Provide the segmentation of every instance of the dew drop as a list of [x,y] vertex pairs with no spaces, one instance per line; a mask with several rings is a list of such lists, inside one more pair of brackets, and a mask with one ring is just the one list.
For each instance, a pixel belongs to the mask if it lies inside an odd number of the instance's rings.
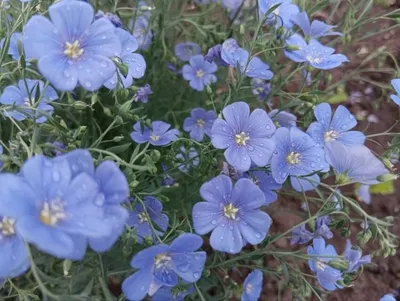
[[216,225],[217,221],[216,220],[212,220],[211,224],[212,223],[214,225]]
[[58,171],[54,171],[52,174],[52,178],[54,182],[59,182],[61,178],[60,173]]

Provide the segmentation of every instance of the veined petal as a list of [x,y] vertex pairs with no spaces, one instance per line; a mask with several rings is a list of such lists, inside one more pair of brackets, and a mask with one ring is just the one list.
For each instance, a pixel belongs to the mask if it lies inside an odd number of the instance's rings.
[[142,269],[129,276],[122,284],[122,290],[124,294],[129,300],[138,301],[143,300],[149,291],[152,280],[152,274],[150,269]]
[[93,91],[99,89],[104,83],[107,80],[115,73],[116,67],[114,63],[109,59],[103,56],[99,55],[92,55],[88,56],[84,56],[77,64],[77,75],[80,83],[86,90]]
[[193,225],[196,232],[201,235],[208,233],[214,229],[217,225],[221,223],[223,219],[222,214],[222,210],[221,205],[208,202],[199,202],[194,205],[192,214],[193,220]]
[[243,236],[250,244],[255,245],[261,243],[265,238],[267,234],[272,223],[272,220],[268,214],[260,210],[250,210],[252,211],[247,211],[240,215],[240,222],[238,223],[240,231]]
[[200,190],[200,194],[202,198],[208,202],[213,203],[218,205],[221,203],[225,203],[229,201],[231,197],[232,189],[232,181],[229,177],[224,175],[220,175],[205,183],[201,186]]
[[238,227],[237,223],[227,221],[226,223],[222,223],[215,228],[212,233],[210,239],[210,243],[213,249],[216,250],[233,254],[239,253],[243,246],[242,236]]
[[227,162],[235,168],[241,171],[246,171],[250,169],[251,164],[251,160],[246,147],[239,147],[235,145],[233,145],[226,149],[224,153]]
[[249,179],[245,178],[240,178],[237,182],[234,187],[232,193],[231,200],[234,205],[241,210],[246,211],[256,209],[264,205],[265,201],[265,197],[263,192]]
[[200,278],[203,270],[207,255],[203,250],[199,252],[190,252],[171,254],[172,262],[173,263],[172,268],[183,280],[192,283],[197,282]]
[[236,103],[226,106],[223,110],[223,114],[225,119],[229,126],[233,129],[238,133],[239,133],[247,128],[247,125],[249,121],[250,111],[249,105],[247,103],[243,102],[236,102]]

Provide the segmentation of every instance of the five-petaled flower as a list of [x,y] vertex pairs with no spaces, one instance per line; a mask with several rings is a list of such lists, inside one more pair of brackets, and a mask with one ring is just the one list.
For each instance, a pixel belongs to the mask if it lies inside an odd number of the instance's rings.
[[202,185],[200,191],[200,195],[207,202],[198,202],[193,208],[193,218],[194,228],[197,233],[202,235],[212,231],[210,242],[213,249],[233,254],[239,253],[244,246],[248,243],[255,245],[261,243],[265,238],[271,225],[272,221],[268,214],[260,210],[261,206],[265,205],[265,197],[263,192],[250,180],[246,178],[239,179],[233,188],[232,180],[228,176],[220,175]]
[[189,60],[189,64],[183,66],[182,70],[182,74],[184,79],[190,81],[189,83],[192,88],[198,91],[203,91],[205,86],[206,86],[217,81],[217,77],[213,74],[217,71],[217,66],[214,62],[210,62],[206,61],[202,55],[193,55]]
[[275,126],[264,110],[256,109],[250,114],[250,109],[248,104],[244,102],[237,102],[225,107],[222,112],[225,119],[216,119],[211,130],[212,134],[212,144],[218,149],[226,149],[225,154],[226,161],[235,168],[244,171],[249,170],[252,162],[257,166],[262,167],[266,166],[270,160],[272,154],[275,149],[275,144],[273,140],[269,139],[275,131]]
[[196,108],[191,111],[191,116],[186,118],[184,121],[183,128],[185,132],[190,132],[190,138],[200,142],[204,139],[204,135],[211,137],[211,130],[214,122],[217,118],[217,114],[211,110],[207,111],[202,108]]
[[162,121],[152,121],[152,127],[143,126],[143,130],[141,127],[141,123],[138,121],[133,127],[135,131],[131,133],[131,137],[135,142],[140,144],[145,143],[149,143],[155,146],[163,146],[168,144],[178,139],[179,131],[176,129],[170,129],[170,124],[166,123]]

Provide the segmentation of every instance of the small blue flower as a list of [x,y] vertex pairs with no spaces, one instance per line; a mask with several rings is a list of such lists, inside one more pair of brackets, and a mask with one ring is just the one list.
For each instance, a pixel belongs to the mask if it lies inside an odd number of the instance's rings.
[[50,145],[54,146],[53,147],[53,150],[52,150],[55,155],[55,156],[59,156],[63,155],[65,150],[66,150],[67,146],[63,143],[58,141],[56,141]]
[[333,237],[333,234],[329,228],[329,225],[331,220],[329,216],[322,216],[316,219],[316,229],[315,234],[318,238],[318,236],[322,237],[326,239],[329,239]]
[[301,29],[306,37],[309,38],[316,39],[322,37],[336,35],[342,36],[342,33],[338,32],[334,32],[331,30],[337,26],[332,26],[318,20],[314,20],[311,24],[306,12],[301,12],[291,18],[291,21],[298,25]]
[[152,121],[152,127],[143,126],[143,130],[141,127],[141,123],[139,121],[132,127],[135,131],[131,133],[131,137],[133,141],[140,144],[145,143],[149,143],[155,146],[163,146],[168,144],[178,139],[179,131],[176,129],[170,129],[171,125],[162,121]]
[[357,125],[357,121],[347,108],[341,105],[339,105],[332,117],[331,106],[327,103],[321,103],[315,107],[314,112],[317,122],[312,123],[307,130],[307,132],[321,147],[325,146],[333,141],[337,141],[347,145],[362,145],[365,141],[365,136],[362,132],[356,131],[349,131]]
[[391,83],[397,94],[397,95],[394,94],[390,95],[390,96],[394,103],[400,106],[400,78],[398,79],[393,79],[391,82]]
[[[18,32],[14,32],[10,37],[9,46],[7,53],[7,54],[11,55],[12,58],[17,61],[19,60],[21,55],[20,50],[22,50],[23,42],[23,38],[22,33]],[[4,37],[0,42],[0,49],[2,49],[4,45],[6,39]],[[30,58],[25,58],[28,59]]]
[[170,176],[167,172],[168,171],[168,167],[165,163],[161,163],[161,167],[164,173],[163,172],[163,177],[161,183],[162,186],[169,187],[174,186],[176,184],[176,180]]
[[261,206],[265,205],[265,198],[264,194],[251,180],[244,178],[239,179],[233,188],[232,180],[223,174],[202,185],[200,191],[200,195],[207,202],[200,202],[194,205],[192,214],[195,231],[201,235],[211,232],[210,242],[212,249],[233,254],[239,253],[244,246],[248,243],[256,245],[262,242],[265,238],[271,225],[272,221],[268,214],[260,210]]
[[387,294],[383,296],[379,301],[396,301],[396,298],[391,294]]
[[171,287],[177,286],[178,281],[178,277],[189,283],[197,282],[200,278],[203,270],[206,259],[206,252],[202,251],[195,251],[202,246],[203,242],[202,238],[198,235],[184,233],[177,238],[169,245],[161,244],[147,248],[141,251],[134,256],[131,262],[131,266],[138,270],[124,281],[122,285],[122,289],[128,300],[141,300],[145,298],[147,294],[153,296],[162,286]]
[[147,84],[144,86],[139,88],[132,99],[136,102],[147,103],[149,95],[153,94],[149,84]]
[[[36,123],[42,123],[47,121],[48,116],[52,115],[54,108],[48,104],[59,98],[56,92],[52,87],[48,86],[45,89],[45,85],[42,81],[38,80],[25,79],[18,82],[18,86],[9,86],[4,89],[3,93],[0,97],[0,103],[7,105],[19,107],[19,110],[10,110],[5,112],[6,116],[13,118],[19,121],[25,120],[27,118],[34,119]],[[39,91],[40,95],[40,100],[35,100],[36,95]]]
[[196,167],[197,166],[199,165],[199,155],[197,151],[192,146],[188,151],[184,146],[180,146],[180,153],[177,154],[176,157],[180,163],[179,162],[178,168],[183,172],[188,173],[192,166]]
[[[294,34],[285,41],[288,47],[284,52],[287,57],[292,60],[299,63],[304,63],[308,66],[311,66],[317,69],[327,70],[335,68],[339,66],[343,63],[348,61],[347,57],[342,54],[333,54],[335,51],[335,49],[323,45],[314,39],[311,39],[308,44],[299,34]],[[291,48],[295,50],[289,49]]]
[[246,278],[243,284],[243,292],[241,297],[241,301],[257,301],[259,298],[261,294],[263,279],[263,274],[261,270],[255,269],[257,270],[252,271]]
[[138,43],[138,46],[140,50],[148,50],[150,47],[152,40],[153,36],[153,32],[150,28],[149,18],[144,15],[139,15],[134,22],[131,20],[128,27],[133,29],[133,35],[136,39]]
[[184,79],[190,81],[190,86],[194,89],[198,91],[203,91],[205,86],[206,86],[217,81],[217,77],[213,74],[217,71],[217,65],[213,62],[205,61],[203,55],[196,55],[191,57],[188,64],[183,66],[182,70],[182,74]]
[[249,55],[248,51],[240,47],[234,39],[227,39],[222,45],[221,53],[221,57],[226,63],[235,68],[239,67],[241,73],[248,77],[253,78],[258,78],[267,80],[271,80],[274,74],[268,69],[270,69],[269,65],[265,63],[258,57],[254,57],[249,60]]
[[[150,196],[146,196],[143,201],[144,207],[141,203],[137,203],[134,209],[129,212],[129,218],[127,222],[128,225],[136,230],[137,237],[138,243],[142,244],[144,238],[149,237],[153,238],[154,241],[156,241],[156,235],[161,236],[164,234],[168,227],[169,219],[167,215],[162,212],[163,206],[160,200],[154,197]],[[150,221],[153,225],[157,225],[156,230],[156,234],[151,230]]]
[[229,65],[229,64],[224,61],[221,57],[222,44],[221,46],[221,43],[210,48],[204,58],[206,61],[210,62],[214,62],[219,66],[223,66],[225,67]]
[[38,15],[33,16],[24,27],[23,39],[26,56],[38,59],[38,67],[43,76],[51,82],[58,90],[67,91],[73,90],[79,82],[86,90],[93,91],[99,89],[107,79],[113,75],[116,69],[115,65],[110,58],[121,53],[121,45],[118,37],[115,33],[116,28],[107,18],[101,18],[93,22],[94,12],[91,5],[82,1],[64,0],[49,6],[49,13],[51,22],[45,17]]
[[307,254],[313,256],[309,258],[309,264],[310,268],[316,275],[318,281],[322,287],[329,291],[333,291],[339,288],[343,288],[336,282],[343,279],[342,274],[339,270],[331,267],[327,264],[330,260],[334,260],[338,256],[334,246],[330,245],[326,245],[324,239],[320,238],[314,238],[313,242],[313,246],[309,246],[307,249]]
[[358,249],[353,249],[350,240],[347,240],[346,243],[345,251],[343,255],[345,260],[347,260],[349,264],[349,269],[348,267],[347,273],[351,273],[355,272],[362,266],[371,262],[371,256],[369,255],[362,256],[362,252]]
[[211,110],[207,111],[202,108],[196,108],[191,111],[191,116],[186,118],[184,121],[183,128],[185,132],[190,132],[190,138],[199,142],[200,142],[204,139],[204,135],[211,137],[211,130],[214,122],[217,118],[217,114]]
[[120,28],[116,28],[116,34],[118,37],[121,44],[122,50],[118,57],[124,65],[125,64],[128,68],[128,72],[125,77],[118,69],[104,84],[108,89],[112,90],[116,88],[118,82],[120,82],[122,88],[126,88],[130,87],[133,83],[133,79],[138,79],[143,77],[146,69],[146,63],[142,55],[133,52],[138,49],[138,44],[134,36],[133,36],[128,32]]
[[273,121],[277,128],[282,127],[290,128],[292,127],[296,127],[297,117],[294,115],[288,112],[284,111],[280,111],[277,109],[275,109],[268,113],[269,116]]
[[259,14],[261,19],[265,18],[265,14],[273,7],[279,4],[281,4],[276,8],[267,16],[266,20],[266,24],[273,25],[275,24],[276,27],[282,27],[289,29],[291,29],[294,25],[292,20],[293,16],[297,15],[300,11],[297,5],[292,4],[292,0],[258,0]]
[[179,59],[184,62],[189,61],[192,56],[201,54],[201,48],[198,44],[191,42],[184,42],[176,44],[174,49],[175,55]]
[[269,94],[271,90],[271,84],[264,80],[259,78],[253,78],[251,82],[252,86],[252,91],[253,95],[257,96],[258,99],[262,101],[264,101]]
[[[325,160],[325,152],[305,133],[295,127],[287,128],[282,127],[277,129],[273,137],[272,137],[276,145],[276,151],[275,151],[271,161],[271,167],[272,175],[278,183],[283,183],[290,176],[291,183],[293,188],[298,191],[305,191],[314,189],[321,180],[317,174],[311,176],[307,176],[318,171],[329,171],[329,166]],[[297,178],[297,176],[304,177],[302,178]]]
[[265,197],[265,205],[269,205],[277,200],[277,195],[275,191],[280,189],[282,186],[281,184],[277,183],[270,173],[269,173],[262,171],[248,171],[245,176],[251,180],[252,180],[254,184],[260,188],[264,193]]
[[371,203],[371,200],[370,185],[362,184],[360,184],[355,193],[357,198],[357,200],[361,201],[368,205],[372,204]]
[[314,238],[314,234],[306,229],[306,225],[304,224],[295,228],[292,232],[292,236],[290,240],[290,244],[292,245],[299,244],[305,244],[312,240]]
[[377,179],[378,176],[389,173],[382,162],[372,154],[370,150],[363,145],[359,145],[347,146],[337,141],[332,141],[326,148],[326,158],[328,162],[334,169],[337,178],[341,183],[354,182],[371,185],[380,183]]
[[122,23],[123,24],[120,18],[116,15],[109,12],[104,13],[104,12],[100,10],[95,14],[94,19],[96,20],[101,18],[105,18],[109,20],[114,26],[118,28],[122,27]]
[[248,104],[244,102],[237,102],[225,107],[222,112],[225,119],[216,119],[211,130],[212,134],[212,143],[216,149],[226,149],[224,154],[227,162],[235,168],[242,171],[249,170],[252,162],[257,166],[262,167],[266,166],[269,162],[275,147],[273,140],[268,138],[275,132],[275,126],[264,110],[256,109],[250,114],[250,108]]
[[153,295],[151,300],[154,301],[184,301],[186,296],[190,295],[191,294],[195,291],[195,289],[192,284],[189,286],[182,289],[181,287],[174,287],[176,288],[166,287],[166,286],[161,288]]

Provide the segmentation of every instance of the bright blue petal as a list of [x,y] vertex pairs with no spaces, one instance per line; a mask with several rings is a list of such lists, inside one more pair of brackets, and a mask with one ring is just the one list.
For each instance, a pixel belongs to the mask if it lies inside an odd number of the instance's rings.
[[324,127],[321,123],[317,122],[312,122],[307,130],[307,134],[316,142],[316,146],[323,147],[323,146],[325,142],[324,137],[325,131]]
[[255,78],[259,78],[267,80],[271,80],[274,74],[270,70],[269,65],[265,63],[260,59],[257,57],[253,57],[250,61],[247,67],[245,74],[248,77]]
[[0,259],[0,278],[16,277],[24,273],[29,267],[30,263],[27,251],[27,247],[24,240],[15,235],[11,237],[1,237],[0,244],[0,250],[1,254]]
[[176,273],[169,267],[162,265],[164,266],[159,267],[155,267],[153,273],[155,280],[156,281],[163,285],[173,287],[177,285],[178,281],[178,277]]
[[229,201],[233,203],[236,207],[241,209],[245,211],[257,209],[265,204],[265,197],[263,192],[249,179],[245,178],[240,178],[236,183],[233,189],[231,197]]
[[235,145],[231,145],[224,153],[224,154],[226,161],[236,169],[244,172],[249,170],[251,165],[251,160],[248,151],[245,147],[240,147]]
[[305,35],[310,35],[310,22],[308,16],[306,12],[302,12],[292,17],[292,22],[293,22],[300,27],[304,34]]
[[114,162],[110,161],[104,161],[97,167],[95,176],[96,180],[99,184],[100,190],[104,195],[106,204],[116,204],[120,203],[124,201],[128,198],[129,194],[129,189],[127,180],[125,176]]
[[317,105],[314,110],[314,114],[318,122],[323,125],[324,129],[326,130],[328,129],[331,122],[332,117],[332,113],[331,106],[327,103],[322,103],[318,105]]
[[338,288],[336,284],[338,280],[342,279],[341,272],[328,266],[329,267],[326,267],[324,271],[320,271],[317,273],[317,277],[318,281],[322,287],[329,291],[333,291],[337,289]]
[[85,56],[83,55],[77,66],[77,74],[79,82],[85,89],[89,91],[93,91],[99,89],[106,81],[112,77],[116,70],[115,64],[109,59],[105,57],[99,55],[95,55]]
[[203,239],[199,236],[195,234],[183,233],[185,234],[182,234],[171,243],[170,248],[170,252],[174,253],[185,252],[191,252],[195,251],[200,248],[203,244]]
[[357,122],[353,115],[351,114],[347,108],[341,105],[339,105],[334,114],[333,117],[330,128],[338,132],[342,132],[347,131],[353,128],[357,125]]
[[196,282],[200,279],[204,266],[207,256],[206,252],[201,251],[199,252],[187,252],[181,253],[171,254],[172,262],[172,269],[185,281],[191,283]]
[[290,177],[291,184],[294,190],[298,191],[298,192],[314,190],[319,184],[320,183],[320,179],[318,175],[314,173],[314,175],[306,177],[293,177],[295,176]]
[[226,252],[231,254],[235,254],[240,252],[243,246],[242,236],[239,229],[238,225],[234,222],[230,222],[230,220],[226,220],[226,221],[217,226],[213,231],[210,238],[210,243],[212,248],[219,251]]
[[243,292],[241,297],[241,301],[257,301],[260,296],[262,288],[263,279],[263,275],[262,271],[258,270],[255,270],[249,274],[246,278],[243,284]]
[[349,131],[347,132],[341,133],[339,137],[336,140],[346,145],[362,145],[364,144],[366,139],[365,135],[361,132],[357,131]]
[[150,288],[150,285],[152,281],[152,275],[151,270],[147,269],[142,269],[129,276],[122,284],[122,290],[124,294],[129,300],[134,301],[139,301],[145,298]]
[[130,53],[132,54],[127,54],[122,57],[123,62],[127,64],[129,68],[129,72],[128,77],[129,75],[132,77],[136,79],[142,78],[144,75],[146,68],[146,63],[142,55],[135,53]]
[[134,255],[134,256],[131,261],[131,266],[138,269],[146,269],[150,270],[150,269],[153,265],[155,256],[161,253],[164,253],[169,251],[169,246],[168,246],[164,244],[158,244],[160,245],[155,245],[141,251]]
[[222,211],[220,205],[212,203],[206,202],[199,202],[194,205],[192,214],[193,218],[193,225],[196,232],[201,235],[208,233],[213,230],[216,226],[220,224],[223,219],[222,216]]
[[247,211],[239,215],[240,217],[239,228],[241,233],[246,241],[253,245],[261,243],[265,238],[267,234],[272,223],[272,220],[268,214],[259,210],[253,210],[251,211]]
[[9,86],[5,88],[1,96],[0,97],[0,101],[2,104],[9,105],[23,105],[24,103],[24,99],[22,93],[17,87],[13,86]]
[[220,119],[216,119],[212,127],[211,132],[212,133],[211,137],[211,141],[214,147],[218,149],[223,149],[227,148],[233,144],[234,142],[234,132],[233,130],[228,124],[225,120]]
[[231,197],[232,189],[232,181],[229,177],[224,175],[220,175],[205,183],[201,186],[200,191],[201,196],[205,201],[219,205],[219,203],[225,203],[229,201]]
[[85,173],[91,176],[94,176],[94,168],[93,159],[89,151],[81,149],[77,149],[70,152],[66,154],[61,157],[67,159],[71,168],[72,176],[72,178],[76,177],[77,175],[81,173]]

